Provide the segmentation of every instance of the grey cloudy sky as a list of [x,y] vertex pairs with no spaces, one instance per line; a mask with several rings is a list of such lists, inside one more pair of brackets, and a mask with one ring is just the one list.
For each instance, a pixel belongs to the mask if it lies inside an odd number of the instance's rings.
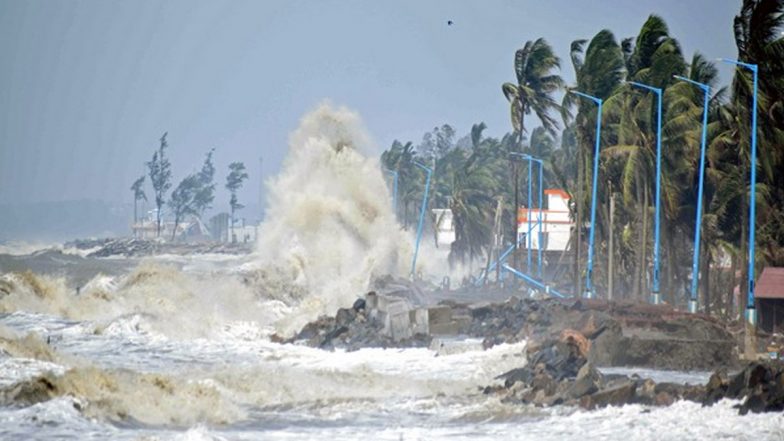
[[[325,99],[358,110],[379,147],[386,147],[395,138],[418,141],[424,131],[447,121],[464,134],[473,122],[486,121],[489,134],[499,136],[508,130],[508,109],[499,84],[513,78],[512,53],[527,40],[545,36],[564,61],[563,77],[573,79],[567,56],[571,40],[590,37],[607,27],[619,38],[635,35],[649,13],[663,15],[688,57],[697,49],[710,58],[735,55],[731,20],[740,8],[740,0],[608,0],[386,1],[228,1],[0,0],[0,203],[82,199],[129,200],[132,180],[141,174],[161,134],[168,130],[175,180],[198,168],[206,151],[214,146],[221,181],[229,162],[242,159],[249,167],[252,181],[241,196],[254,201],[258,199],[259,156],[264,156],[264,174],[275,173],[285,155],[287,136],[304,112]],[[722,68],[725,83],[732,71]]]

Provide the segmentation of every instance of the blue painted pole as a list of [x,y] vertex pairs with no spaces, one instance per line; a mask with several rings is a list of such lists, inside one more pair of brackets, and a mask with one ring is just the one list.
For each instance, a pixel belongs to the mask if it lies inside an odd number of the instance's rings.
[[531,216],[532,194],[532,158],[528,156],[528,200],[527,204],[528,212],[527,219],[529,227],[529,232],[527,235],[527,271],[530,272],[532,264],[532,236],[530,233],[530,226],[532,222]]
[[756,178],[757,156],[756,152],[757,136],[757,117],[758,65],[746,63],[736,60],[722,59],[722,61],[746,68],[753,73],[753,96],[751,109],[752,117],[751,140],[751,172],[749,218],[749,242],[748,275],[746,317],[747,322],[752,326],[756,326],[757,322],[757,316],[755,306],[755,241],[756,197]]
[[566,296],[555,289],[513,268],[505,264],[502,267],[507,271],[534,287],[544,291],[545,293],[561,298],[566,298]]
[[539,210],[538,229],[538,264],[537,273],[539,278],[542,279],[543,238],[542,234],[543,210],[543,161],[538,160],[539,170],[539,202],[538,206]]
[[697,313],[700,250],[701,226],[704,183],[704,176],[708,120],[709,104],[710,86],[706,84],[697,82],[687,78],[675,75],[674,77],[680,80],[685,81],[701,88],[704,96],[700,155],[697,206],[695,225],[694,243],[692,273],[691,295],[688,306],[689,312],[693,313]]
[[426,172],[426,176],[425,189],[422,202],[417,230],[416,240],[412,263],[410,278],[413,280],[415,277],[416,264],[419,247],[423,230],[424,218],[427,206],[430,183],[432,173],[432,169],[418,162],[415,161],[412,163]]
[[594,249],[597,195],[601,132],[601,124],[603,105],[602,99],[577,91],[570,91],[573,93],[584,98],[592,100],[597,106],[596,132],[595,143],[593,167],[592,186],[591,214],[589,238],[588,256],[586,272],[585,291],[583,295],[586,298],[595,298],[595,293],[592,284],[592,276]]
[[655,199],[654,232],[654,257],[653,280],[651,291],[651,302],[658,305],[661,301],[659,273],[660,273],[660,211],[661,189],[661,148],[662,104],[662,89],[635,82],[629,82],[631,85],[649,90],[657,94],[657,127],[656,174]]

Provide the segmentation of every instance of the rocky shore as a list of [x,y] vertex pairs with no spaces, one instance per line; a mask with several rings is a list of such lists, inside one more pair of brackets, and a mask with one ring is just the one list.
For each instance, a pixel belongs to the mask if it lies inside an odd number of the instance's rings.
[[706,405],[712,405],[724,398],[742,401],[736,406],[741,414],[784,410],[784,363],[770,360],[749,362],[733,375],[729,375],[725,367],[716,370],[705,385],[695,385],[671,383],[656,383],[651,379],[622,375],[603,375],[588,358],[589,345],[580,334],[565,332],[561,339],[530,347],[527,365],[502,374],[498,378],[504,385],[484,387],[484,393],[501,396],[502,401],[547,406],[563,404],[579,406],[587,409],[636,403],[645,405],[666,406],[678,400],[690,400]]
[[[444,338],[479,339],[485,349],[497,344],[528,341],[527,363],[521,367],[499,375],[500,385],[487,385],[482,388],[485,394],[500,396],[503,401],[540,406],[572,405],[590,409],[634,403],[656,406],[666,406],[678,400],[688,400],[710,405],[724,398],[739,400],[738,408],[740,413],[784,410],[784,363],[770,360],[740,361],[738,348],[743,336],[732,325],[707,316],[682,313],[670,307],[641,304],[624,304],[579,300],[537,300],[512,297],[505,302],[473,304],[445,301],[398,312],[400,299],[391,298],[372,292],[356,301],[352,307],[339,309],[335,316],[323,316],[307,325],[294,337],[278,341],[303,344],[329,350],[337,348],[351,351],[366,347],[427,347]],[[709,381],[703,385],[656,382],[651,379],[617,374],[602,374],[599,367],[621,367],[625,366],[682,371],[714,371]],[[394,330],[400,316],[406,318],[404,332]]]
[[100,258],[117,256],[130,257],[144,257],[162,254],[184,255],[213,253],[226,254],[247,254],[253,250],[253,245],[249,243],[239,243],[235,244],[212,242],[192,243],[170,242],[159,240],[147,240],[131,238],[107,238],[105,239],[84,239],[65,243],[64,247],[78,250],[87,251],[86,257]]
[[[591,363],[601,366],[634,366],[678,370],[711,370],[719,367],[738,368],[738,338],[726,324],[706,316],[681,313],[669,307],[635,304],[619,304],[594,301],[549,299],[545,300],[510,298],[506,302],[494,303],[466,304],[444,301],[435,305],[411,307],[407,310],[388,299],[386,308],[365,300],[383,295],[371,291],[367,297],[358,299],[351,308],[340,308],[334,316],[323,316],[307,325],[289,341],[300,341],[313,347],[355,350],[364,347],[405,347],[429,345],[433,338],[444,336],[482,339],[485,348],[502,343],[512,343],[525,340],[531,343],[557,338],[566,330],[582,336],[592,349],[585,355]],[[402,314],[409,324],[408,332],[395,335],[393,318]]]

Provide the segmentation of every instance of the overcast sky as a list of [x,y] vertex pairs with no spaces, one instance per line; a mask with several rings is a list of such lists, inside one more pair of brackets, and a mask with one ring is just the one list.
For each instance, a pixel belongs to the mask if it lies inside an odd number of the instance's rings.
[[[737,55],[732,36],[732,19],[740,8],[740,0],[601,0],[395,1],[216,1],[107,1],[44,1],[0,0],[0,203],[83,199],[131,200],[130,185],[143,171],[163,131],[168,131],[175,182],[199,167],[205,152],[215,146],[221,188],[228,162],[240,160],[247,164],[252,180],[240,197],[253,202],[259,198],[259,156],[264,158],[263,173],[275,174],[285,154],[288,135],[304,112],[326,99],[359,111],[379,149],[396,139],[419,141],[424,130],[449,122],[463,135],[475,122],[486,121],[489,135],[498,136],[509,130],[508,108],[499,85],[513,79],[513,54],[526,40],[545,37],[563,60],[563,77],[574,79],[567,55],[571,40],[590,37],[607,27],[619,38],[634,36],[651,12],[663,16],[689,59],[696,49],[710,58]],[[732,71],[722,67],[722,80],[727,83]]]

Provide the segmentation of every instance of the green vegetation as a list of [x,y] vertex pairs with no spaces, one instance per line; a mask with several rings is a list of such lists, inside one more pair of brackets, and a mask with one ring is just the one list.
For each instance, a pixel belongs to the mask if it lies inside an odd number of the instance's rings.
[[168,133],[164,133],[160,139],[160,145],[158,150],[154,152],[152,160],[146,163],[151,181],[154,190],[156,207],[157,209],[156,215],[157,231],[156,235],[159,237],[161,232],[162,210],[165,200],[165,194],[171,187],[171,164],[165,154],[165,149],[168,147],[167,138]]
[[[509,161],[510,151],[529,153],[545,160],[546,186],[564,188],[572,197],[571,214],[577,225],[583,225],[590,201],[596,106],[576,99],[565,91],[573,88],[605,100],[597,202],[595,283],[601,292],[607,285],[606,265],[608,237],[614,235],[615,291],[621,298],[641,299],[648,294],[655,173],[655,96],[630,88],[624,81],[638,81],[663,89],[662,184],[662,293],[666,302],[685,303],[691,276],[691,258],[696,205],[702,108],[701,91],[672,77],[677,74],[711,85],[702,243],[701,293],[706,310],[734,316],[743,305],[733,304],[732,289],[747,278],[745,272],[736,278],[736,269],[745,270],[747,259],[751,74],[736,69],[730,88],[718,88],[717,66],[697,52],[687,59],[663,18],[651,15],[635,37],[618,40],[610,30],[602,30],[589,40],[577,39],[568,50],[576,81],[567,87],[556,71],[561,65],[553,49],[542,38],[527,42],[514,56],[515,83],[504,83],[501,90],[510,104],[511,132],[500,139],[483,137],[484,123],[476,124],[465,138],[434,150],[396,141],[381,157],[383,165],[400,173],[400,220],[405,227],[412,225],[422,193],[423,175],[411,162],[436,163],[434,206],[453,209],[457,239],[450,251],[450,262],[467,262],[483,259],[490,252],[497,201],[503,200],[503,236],[508,244],[514,239],[516,190],[527,185],[527,175],[516,170],[526,164]],[[784,265],[784,144],[784,19],[782,2],[744,0],[733,29],[741,61],[759,64],[757,227],[758,265]],[[577,228],[569,245],[575,257],[571,275],[559,275],[559,281],[578,285],[582,277],[586,250],[582,243],[583,230]],[[543,126],[527,131],[525,116],[535,114]],[[616,202],[614,229],[610,230],[609,207],[611,198]],[[560,114],[564,129],[558,133],[559,123],[553,115]],[[560,104],[554,99],[557,93],[565,94]]]
[[[242,185],[244,180],[248,178],[248,176],[244,163],[240,162],[234,162],[229,165],[230,172],[227,176],[226,185],[226,189],[228,189],[231,195],[230,200],[230,220],[232,231],[232,237],[235,222],[235,212],[245,206],[239,203],[236,193]],[[233,237],[232,242],[237,240]]]

